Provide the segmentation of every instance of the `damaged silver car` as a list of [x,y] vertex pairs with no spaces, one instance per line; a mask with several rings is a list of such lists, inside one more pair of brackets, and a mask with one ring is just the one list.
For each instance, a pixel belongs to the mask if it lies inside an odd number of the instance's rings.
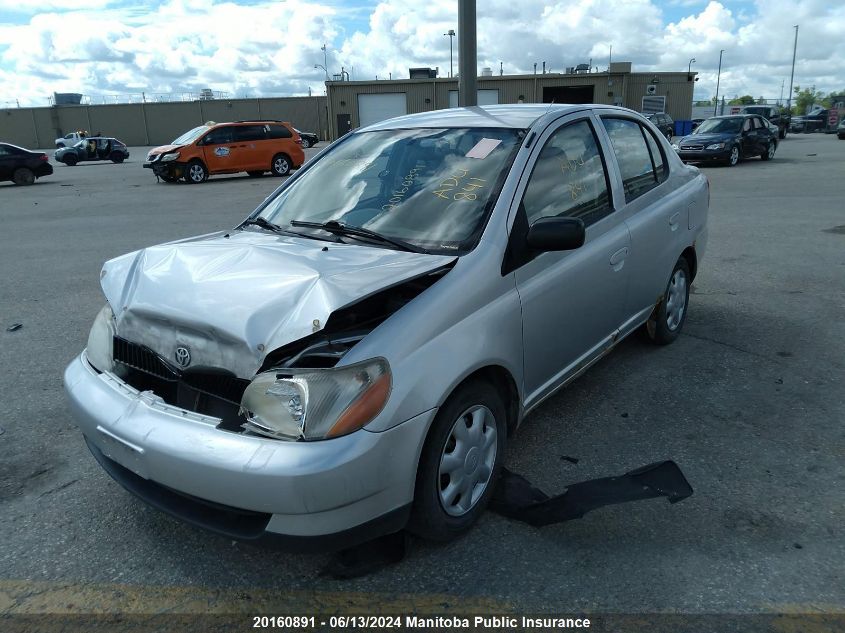
[[341,138],[284,183],[236,229],[148,248],[110,260],[102,268],[101,283],[106,301],[91,330],[86,349],[65,370],[66,391],[90,450],[106,471],[130,491],[164,512],[232,538],[256,540],[272,538],[300,548],[345,546],[407,527],[423,537],[445,541],[467,530],[488,504],[508,439],[528,412],[638,328],[659,345],[676,340],[686,320],[690,286],[704,253],[709,192],[705,176],[680,161],[657,128],[633,111],[615,107],[518,105],[434,111],[381,122]]

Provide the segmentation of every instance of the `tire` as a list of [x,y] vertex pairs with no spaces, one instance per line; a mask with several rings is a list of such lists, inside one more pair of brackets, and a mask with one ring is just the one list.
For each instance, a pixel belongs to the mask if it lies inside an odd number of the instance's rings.
[[780,129],[779,134],[779,139],[785,139],[787,134],[786,129]]
[[301,141],[302,147],[306,149],[311,147],[311,144],[309,140],[304,138],[301,138]]
[[278,154],[273,157],[270,168],[273,175],[281,177],[289,174],[291,169],[291,162],[289,157],[284,154]]
[[662,300],[646,323],[645,331],[649,339],[654,343],[660,345],[667,345],[676,340],[680,333],[686,320],[691,280],[690,270],[686,258],[682,257],[675,264]]
[[65,146],[65,144],[63,143],[57,143],[56,146],[57,149],[64,148]]
[[208,178],[208,171],[201,161],[197,160],[192,160],[187,166],[185,170],[184,177],[185,182],[192,184],[198,184],[204,181]]
[[22,167],[15,170],[12,175],[13,184],[22,186],[31,185],[35,182],[35,177],[34,173],[30,168]]
[[68,166],[74,166],[76,165],[78,161],[78,157],[77,156],[73,154],[66,155],[68,156],[63,157],[63,162]]
[[249,171],[247,172],[249,176],[255,178],[263,176],[265,172],[263,171]]
[[761,160],[766,161],[770,160],[774,157],[776,149],[776,145],[774,141],[770,141],[767,147],[767,150],[761,154]]
[[740,160],[740,150],[738,146],[733,146],[729,157],[727,161],[727,165],[731,167],[736,166]]
[[[491,497],[503,461],[507,431],[506,410],[501,398],[491,384],[480,380],[474,380],[459,387],[439,410],[430,428],[420,459],[417,474],[414,500],[408,530],[423,538],[436,541],[449,541],[465,533],[483,513]],[[461,484],[470,487],[461,496]]]
[[113,152],[110,157],[110,160],[114,163],[119,164],[123,162],[124,158],[123,154],[121,154],[117,152]]

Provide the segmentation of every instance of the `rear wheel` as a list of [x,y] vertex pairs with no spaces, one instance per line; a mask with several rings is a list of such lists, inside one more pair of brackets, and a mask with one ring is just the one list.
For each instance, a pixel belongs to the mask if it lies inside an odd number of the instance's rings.
[[35,181],[35,175],[31,169],[23,167],[15,170],[12,176],[12,180],[15,185],[32,185]]
[[307,139],[303,137],[302,139],[301,137],[301,143],[303,148],[309,148],[311,145],[310,141]]
[[468,530],[484,511],[492,495],[495,482],[503,460],[507,429],[505,405],[496,390],[487,382],[476,380],[459,387],[439,410],[432,424],[422,452],[418,469],[413,507],[408,529],[423,538],[441,541],[451,540]]
[[671,343],[679,336],[686,319],[690,285],[691,281],[689,267],[685,258],[681,257],[675,265],[665,292],[660,304],[653,312],[646,324],[646,332],[648,336],[655,344],[664,345]]
[[278,154],[272,158],[271,171],[276,176],[285,176],[291,171],[291,163],[289,158],[283,154]]
[[66,165],[70,166],[74,166],[76,165],[78,161],[78,157],[73,154],[69,154],[63,158],[63,163],[64,161]]
[[185,181],[191,184],[197,184],[202,182],[207,179],[208,175],[207,169],[205,167],[199,160],[194,160],[189,163],[185,171],[184,178]]
[[774,157],[776,148],[774,141],[771,141],[768,145],[766,150],[761,155],[761,160],[766,161],[770,160]]
[[114,163],[122,163],[124,160],[124,155],[118,152],[113,152],[110,156],[110,160]]

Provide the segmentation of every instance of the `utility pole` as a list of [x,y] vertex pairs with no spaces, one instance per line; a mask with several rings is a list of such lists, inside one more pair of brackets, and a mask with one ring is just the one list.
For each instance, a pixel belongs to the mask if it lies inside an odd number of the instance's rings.
[[783,93],[784,87],[785,79],[783,79],[781,88],[780,97],[778,101],[778,106],[782,106]]
[[329,77],[327,69],[328,64],[327,63],[327,45],[324,43],[321,47],[321,49],[324,53],[324,63],[323,67],[325,71],[326,75],[326,79],[328,82]]
[[718,107],[718,102],[719,88],[722,57],[724,50],[723,48],[720,52],[719,63],[717,77],[716,97],[714,107],[714,116],[716,116],[716,112]]
[[450,67],[449,78],[453,77],[453,39],[455,35],[455,30],[450,28],[448,32],[443,34],[445,36],[449,36],[450,40]]
[[798,35],[799,25],[794,25],[795,33],[794,40],[793,57],[791,74],[790,79],[790,89],[788,95],[787,113],[791,116],[791,105],[793,90],[794,71],[797,48],[797,41]]
[[476,33],[476,0],[458,0],[459,74],[458,89],[459,107],[477,106],[477,56]]

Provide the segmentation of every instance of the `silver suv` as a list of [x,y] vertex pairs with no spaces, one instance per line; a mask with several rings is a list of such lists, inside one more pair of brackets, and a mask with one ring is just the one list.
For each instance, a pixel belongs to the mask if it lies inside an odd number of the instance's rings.
[[616,107],[524,105],[434,111],[385,121],[345,136],[292,176],[236,229],[148,248],[107,261],[100,276],[106,302],[92,326],[87,347],[65,370],[65,387],[87,443],[99,463],[128,490],[168,513],[235,539],[275,538],[291,544],[347,545],[406,527],[430,539],[447,540],[469,529],[489,501],[509,437],[531,410],[586,369],[637,328],[660,345],[676,340],[685,322],[690,288],[704,252],[709,194],[707,181],[697,168],[683,165],[660,132],[640,114]]

